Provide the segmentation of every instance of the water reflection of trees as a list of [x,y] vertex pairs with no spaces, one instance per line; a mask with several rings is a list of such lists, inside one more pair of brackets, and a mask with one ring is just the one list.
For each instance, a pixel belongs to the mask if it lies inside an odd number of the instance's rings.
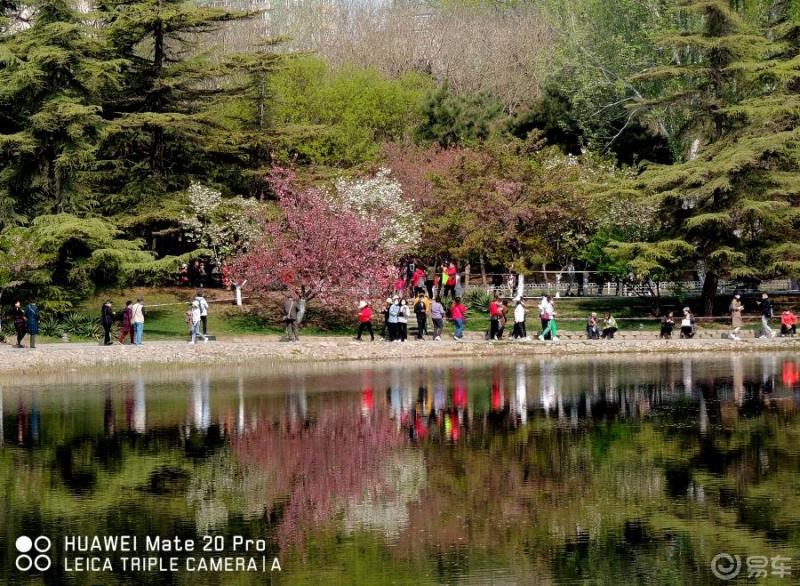
[[[641,576],[645,581],[666,575],[706,577],[707,552],[730,551],[754,555],[782,548],[797,558],[800,521],[797,398],[798,360],[732,357],[711,365],[691,359],[654,361],[643,368],[616,362],[596,362],[575,369],[558,362],[500,363],[487,368],[406,366],[362,372],[359,393],[318,393],[299,376],[286,380],[283,392],[268,400],[255,400],[246,378],[237,379],[234,393],[220,398],[213,376],[191,376],[176,403],[167,409],[139,377],[102,390],[101,417],[89,421],[42,406],[38,394],[0,391],[1,480],[8,487],[9,507],[26,513],[26,522],[42,527],[51,519],[80,525],[85,532],[129,529],[167,532],[223,531],[233,523],[288,548],[343,531],[355,539],[377,534],[393,543],[380,559],[405,567],[432,562],[446,574],[465,575],[488,559],[517,560],[530,574],[566,580],[589,576]],[[143,518],[141,512],[156,504],[159,513]],[[316,545],[338,551],[337,540]],[[0,511],[0,522],[16,522]]]

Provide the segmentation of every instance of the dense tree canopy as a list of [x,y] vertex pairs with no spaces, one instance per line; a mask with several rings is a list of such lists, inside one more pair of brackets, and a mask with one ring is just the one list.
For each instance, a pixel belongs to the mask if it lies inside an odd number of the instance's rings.
[[[381,242],[402,243],[403,253],[423,256],[430,262],[450,258],[484,271],[585,269],[598,271],[599,278],[632,278],[649,284],[697,273],[704,281],[707,310],[720,281],[753,280],[800,273],[798,226],[798,3],[790,0],[581,0],[437,5],[421,20],[412,5],[368,11],[337,5],[326,26],[342,33],[335,42],[323,39],[321,19],[308,19],[292,40],[268,38],[251,14],[175,0],[103,0],[88,14],[65,0],[37,0],[24,9],[8,4],[0,30],[0,231],[4,254],[22,233],[45,252],[44,232],[69,233],[76,254],[31,261],[45,272],[28,282],[67,297],[123,282],[158,282],[184,260],[204,255],[217,264],[248,249],[239,227],[249,223],[285,222],[271,178],[276,165],[293,168],[298,192],[326,193],[349,203],[359,219],[381,226]],[[294,53],[300,47],[320,49],[316,56]],[[4,282],[21,282],[4,268]],[[512,33],[526,40],[490,38]],[[409,47],[412,38],[430,45]]]

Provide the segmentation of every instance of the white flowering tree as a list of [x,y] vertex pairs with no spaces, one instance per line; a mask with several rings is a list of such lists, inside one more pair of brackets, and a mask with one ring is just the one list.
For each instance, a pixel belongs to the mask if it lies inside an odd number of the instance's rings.
[[254,200],[239,197],[223,198],[220,192],[198,183],[192,183],[187,192],[189,202],[187,212],[182,216],[181,222],[186,238],[200,247],[211,250],[216,264],[221,264],[225,258],[244,249],[251,238],[258,233],[258,209],[261,204]]
[[412,205],[404,197],[401,184],[390,176],[391,170],[382,167],[373,177],[351,180],[340,178],[336,183],[336,197],[342,205],[356,212],[361,217],[382,225],[380,239],[385,248],[401,254],[413,251],[420,242],[421,232],[419,218]]

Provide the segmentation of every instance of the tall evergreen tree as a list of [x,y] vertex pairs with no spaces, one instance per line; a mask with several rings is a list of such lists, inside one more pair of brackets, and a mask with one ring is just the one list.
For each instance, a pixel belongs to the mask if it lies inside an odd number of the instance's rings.
[[192,178],[213,179],[215,165],[221,165],[231,146],[219,102],[224,93],[225,68],[202,51],[209,34],[226,21],[247,16],[220,9],[200,6],[179,0],[102,0],[98,6],[99,15],[108,23],[105,31],[114,52],[129,61],[131,65],[124,89],[104,109],[111,122],[108,135],[99,152],[97,180],[112,194],[103,209],[111,213],[130,209],[141,204],[157,204],[163,194],[185,189]]
[[711,314],[720,278],[759,278],[800,271],[800,128],[800,79],[797,25],[788,19],[789,2],[760,31],[748,25],[737,15],[736,3],[725,0],[684,0],[680,3],[683,17],[691,27],[686,33],[664,39],[665,45],[671,49],[672,63],[642,72],[639,77],[662,81],[658,95],[635,105],[657,115],[680,113],[685,122],[683,134],[689,147],[684,160],[671,166],[651,165],[636,180],[636,187],[658,203],[659,238],[639,248],[650,260],[632,258],[632,264],[645,264],[661,256],[672,261],[675,254],[683,254],[686,268],[698,266],[705,275],[702,295],[705,314]]
[[0,54],[0,227],[17,218],[55,212],[86,212],[97,202],[86,180],[86,173],[91,168],[98,143],[106,125],[100,114],[101,97],[119,86],[124,61],[110,56],[101,38],[89,32],[88,25],[66,0],[41,0],[35,4],[34,19],[31,26],[3,37]]

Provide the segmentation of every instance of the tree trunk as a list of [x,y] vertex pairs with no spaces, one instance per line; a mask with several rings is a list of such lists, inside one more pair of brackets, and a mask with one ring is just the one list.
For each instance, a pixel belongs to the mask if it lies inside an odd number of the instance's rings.
[[487,280],[485,267],[485,263],[483,254],[481,254],[479,258],[480,268],[482,283],[485,287],[487,284]]
[[713,316],[713,306],[718,287],[719,277],[716,273],[707,271],[703,285],[701,297],[702,315],[707,316]]
[[471,267],[470,263],[467,263],[464,270],[464,289],[465,289],[469,286],[470,282],[471,271]]

